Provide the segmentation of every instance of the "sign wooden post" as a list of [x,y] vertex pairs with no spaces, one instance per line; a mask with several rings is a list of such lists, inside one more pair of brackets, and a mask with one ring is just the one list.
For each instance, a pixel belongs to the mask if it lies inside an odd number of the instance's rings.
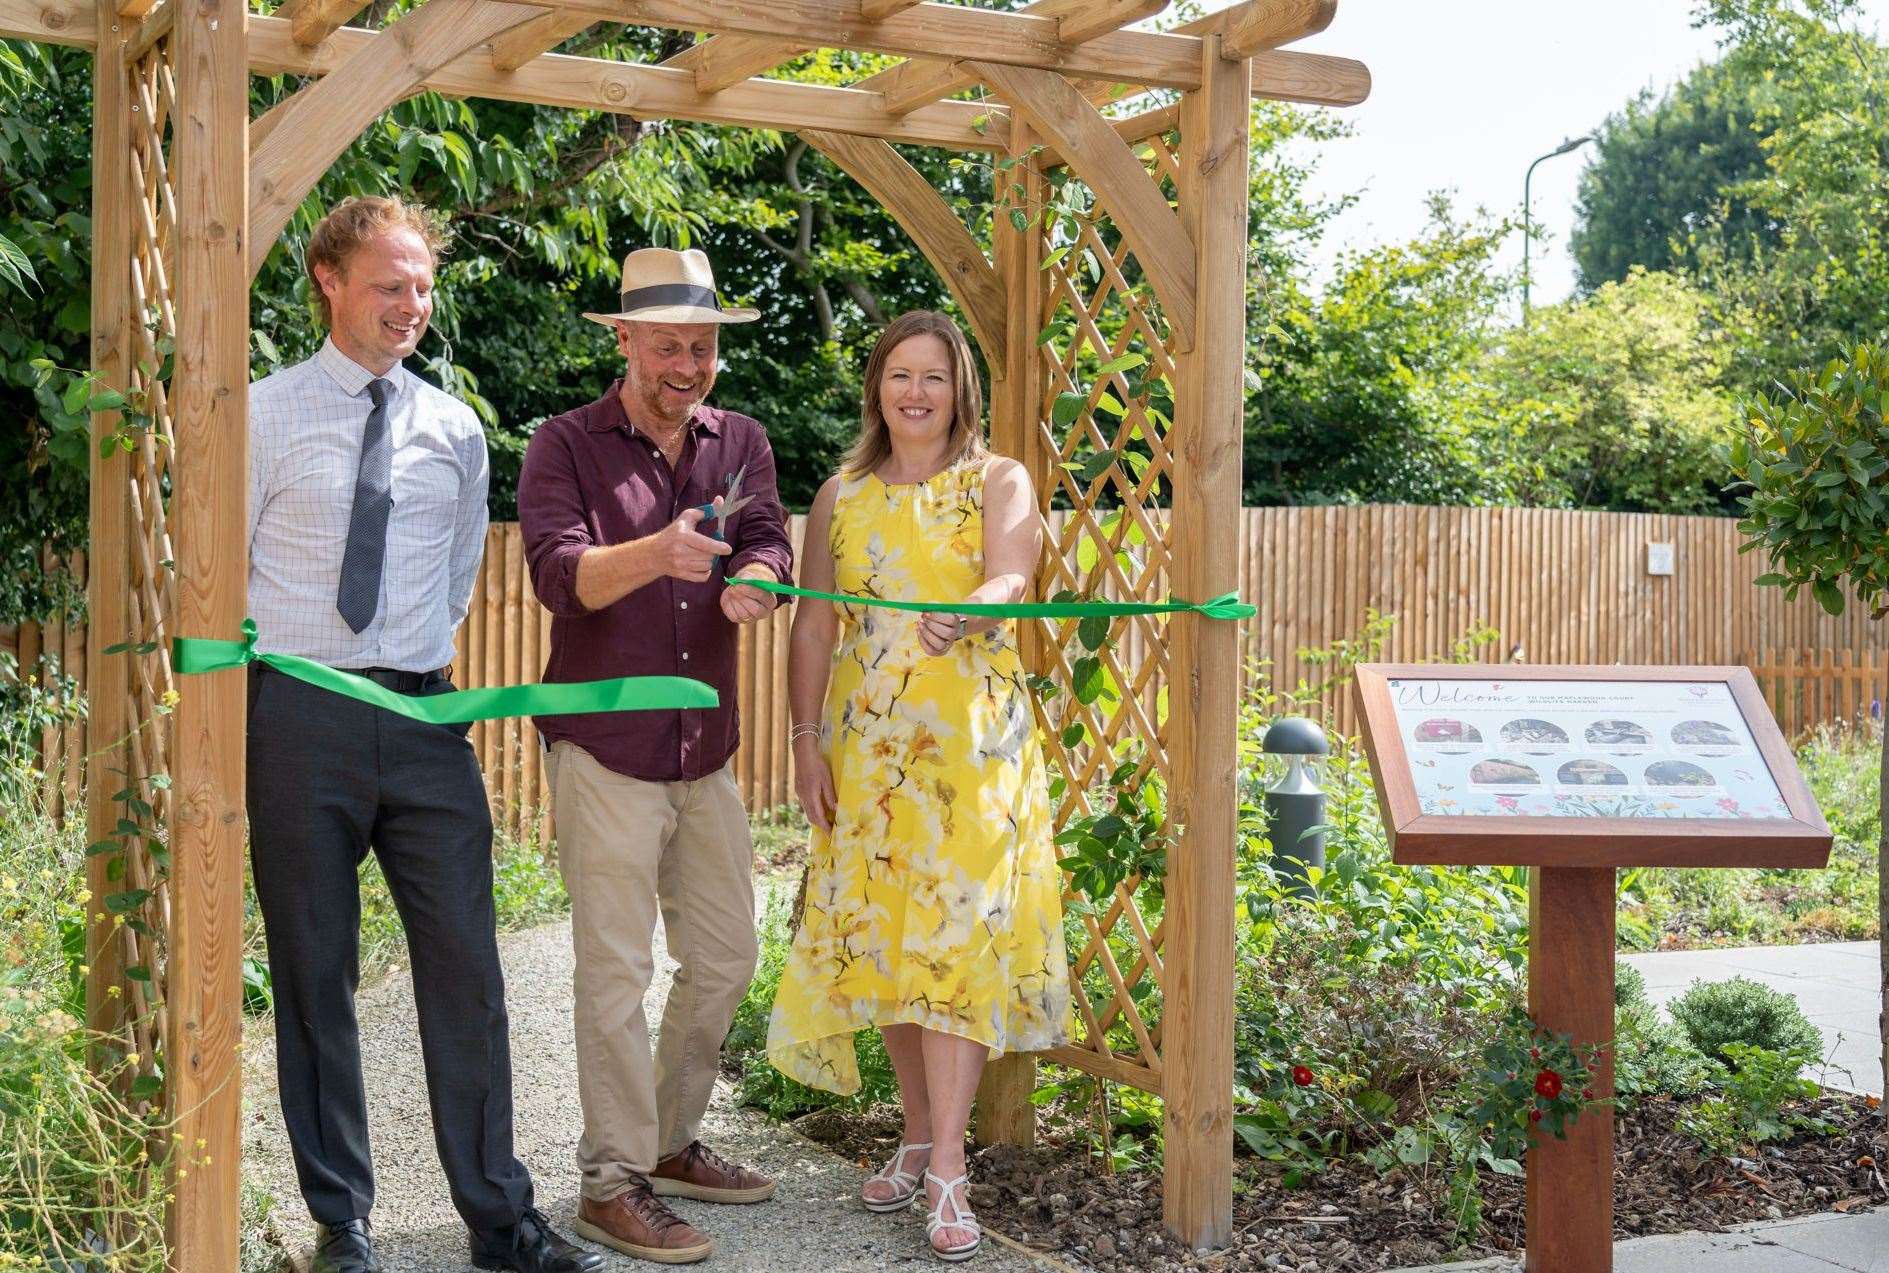
[[[1530,868],[1529,1010],[1539,1025],[1602,1049],[1591,1086],[1598,1101],[1612,1098],[1616,867],[1645,865],[1807,868],[1825,866],[1832,837],[1749,671],[1745,668],[1426,665],[1360,665],[1355,682],[1366,746],[1394,862],[1407,865],[1524,865]],[[1527,1154],[1526,1267],[1531,1273],[1596,1273],[1612,1268],[1612,1107],[1585,1110],[1562,1139],[1543,1137]]]

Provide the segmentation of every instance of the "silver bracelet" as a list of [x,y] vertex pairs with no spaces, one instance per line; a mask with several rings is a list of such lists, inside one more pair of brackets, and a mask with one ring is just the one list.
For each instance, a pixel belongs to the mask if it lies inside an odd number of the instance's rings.
[[799,723],[791,726],[790,731],[790,743],[802,736],[808,735],[819,737],[823,735],[823,725],[816,723]]

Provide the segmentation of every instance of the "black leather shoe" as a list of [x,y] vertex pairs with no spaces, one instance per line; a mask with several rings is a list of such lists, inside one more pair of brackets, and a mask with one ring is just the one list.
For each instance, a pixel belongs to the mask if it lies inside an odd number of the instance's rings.
[[472,1234],[470,1240],[471,1262],[476,1269],[511,1273],[595,1273],[603,1268],[604,1259],[601,1254],[581,1248],[565,1240],[551,1229],[545,1216],[534,1208],[527,1210],[516,1226],[484,1234]]
[[378,1259],[370,1238],[368,1221],[363,1218],[348,1221],[338,1225],[317,1225],[317,1246],[310,1265],[310,1273],[382,1273],[383,1267]]

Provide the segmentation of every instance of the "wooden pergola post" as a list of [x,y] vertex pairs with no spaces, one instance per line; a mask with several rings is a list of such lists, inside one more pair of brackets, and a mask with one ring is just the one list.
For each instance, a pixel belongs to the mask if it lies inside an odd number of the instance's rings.
[[[1237,812],[1238,633],[1234,626],[1187,614],[1171,624],[1176,681],[1169,686],[1169,729],[1175,788],[1173,819],[1182,829],[1170,857],[1167,923],[1168,990],[1164,1036],[1165,1221],[1178,1238],[1196,1247],[1222,1247],[1231,1240],[1235,843]],[[1201,87],[1182,98],[1179,209],[1195,254],[1196,340],[1176,358],[1172,553],[1174,592],[1190,599],[1219,595],[1236,587],[1242,451],[1250,63],[1223,59],[1217,34],[1204,40]]]
[[[245,614],[247,562],[249,272],[248,265],[248,73],[244,0],[193,0],[176,12],[173,62],[179,98],[174,126],[178,237],[175,245],[177,342],[172,401],[176,443],[171,518],[175,556],[176,632],[196,636],[234,636]],[[167,1083],[174,1134],[170,1166],[175,1197],[169,1227],[172,1266],[181,1272],[235,1269],[238,1241],[242,908],[246,683],[239,675],[200,677],[179,700],[174,716],[172,862],[168,989]]]

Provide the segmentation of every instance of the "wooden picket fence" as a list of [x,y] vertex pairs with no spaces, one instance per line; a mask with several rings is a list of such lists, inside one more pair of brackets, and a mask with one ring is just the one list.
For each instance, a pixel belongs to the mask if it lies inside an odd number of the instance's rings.
[[1767,649],[1747,654],[1741,661],[1751,669],[1786,737],[1796,737],[1825,724],[1881,721],[1889,659],[1880,651]]
[[[1370,609],[1398,619],[1370,658],[1411,662],[1448,656],[1455,641],[1481,626],[1500,634],[1474,650],[1480,660],[1613,664],[1742,663],[1752,667],[1785,732],[1794,737],[1822,723],[1878,715],[1889,670],[1889,625],[1871,623],[1861,606],[1833,618],[1806,597],[1788,605],[1777,590],[1752,586],[1764,566],[1755,554],[1739,554],[1735,525],[1728,519],[1525,509],[1368,506],[1247,509],[1235,580],[1260,613],[1242,627],[1242,648],[1251,666],[1279,686],[1320,685],[1330,669],[1315,653],[1357,636]],[[517,524],[494,524],[459,645],[455,680],[464,687],[535,682],[549,648],[550,618],[533,598]],[[734,760],[735,776],[751,810],[760,813],[793,801],[785,691],[789,611],[785,609],[741,631],[736,692],[745,743]],[[514,834],[549,833],[541,749],[528,721],[510,720],[477,724],[471,732],[499,821]],[[42,656],[85,687],[84,628],[55,621],[0,633],[0,651],[14,652],[30,675]],[[82,725],[46,732],[40,753],[54,810],[80,809],[80,762],[87,746]],[[1333,730],[1354,730],[1349,693],[1328,691],[1320,699]],[[1675,574],[1649,574],[1646,545],[1672,544]],[[1123,668],[1137,667],[1145,653],[1131,632],[1117,652]],[[798,550],[803,521],[796,516],[790,530]],[[1052,530],[1062,530],[1062,513],[1051,513]]]

